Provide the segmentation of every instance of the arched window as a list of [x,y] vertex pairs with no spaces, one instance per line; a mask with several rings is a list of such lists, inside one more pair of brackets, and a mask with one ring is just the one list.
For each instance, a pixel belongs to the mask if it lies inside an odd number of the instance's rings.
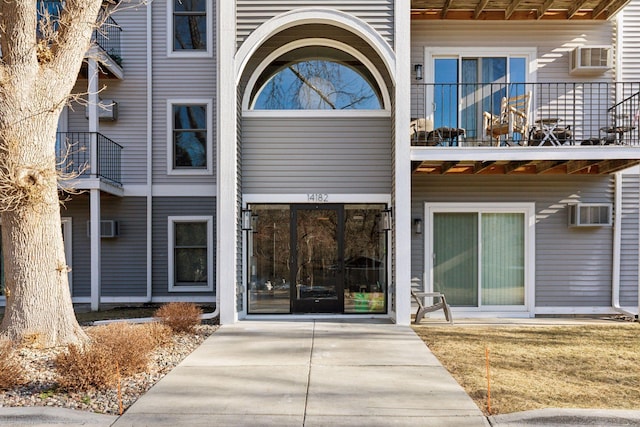
[[361,62],[348,53],[329,47],[309,46],[292,50],[282,55],[268,65],[259,77],[252,93],[252,110],[376,110],[384,108],[380,90],[372,74]]

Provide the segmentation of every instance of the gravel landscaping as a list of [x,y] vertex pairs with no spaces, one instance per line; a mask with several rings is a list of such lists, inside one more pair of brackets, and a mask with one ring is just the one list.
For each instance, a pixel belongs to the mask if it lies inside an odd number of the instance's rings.
[[[56,374],[53,361],[58,353],[65,351],[65,348],[39,349],[24,347],[19,350],[19,358],[29,381],[22,386],[0,393],[0,407],[50,406],[90,411],[98,413],[116,415],[120,414],[120,407],[117,388],[101,391],[94,391],[79,393],[69,393],[58,388],[56,381]],[[196,327],[195,333],[173,335],[172,342],[153,351],[148,371],[128,378],[122,378],[121,385],[122,406],[123,412],[204,341],[208,337],[216,331],[218,325],[202,325]]]

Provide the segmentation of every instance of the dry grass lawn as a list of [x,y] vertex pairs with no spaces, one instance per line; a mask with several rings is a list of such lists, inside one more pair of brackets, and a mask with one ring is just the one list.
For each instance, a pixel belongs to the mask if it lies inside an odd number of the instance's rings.
[[485,350],[489,349],[491,384],[491,411],[493,415],[548,407],[575,408],[640,409],[640,325],[636,323],[618,323],[610,325],[576,326],[473,326],[469,325],[451,326],[418,325],[414,329],[445,367],[464,388],[482,410],[487,414],[487,383]]

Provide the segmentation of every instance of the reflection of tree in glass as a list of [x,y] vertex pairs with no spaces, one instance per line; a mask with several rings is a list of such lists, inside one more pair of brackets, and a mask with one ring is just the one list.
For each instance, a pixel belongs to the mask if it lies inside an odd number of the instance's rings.
[[289,281],[290,273],[289,259],[290,255],[290,237],[289,230],[290,212],[287,208],[279,209],[262,209],[256,208],[253,213],[258,217],[256,225],[257,227],[253,235],[254,241],[254,253],[257,262],[256,271],[257,279],[263,283],[268,280],[277,286]]
[[173,107],[174,123],[175,157],[174,161],[176,167],[206,167],[206,105],[181,105]]
[[319,59],[302,61],[292,63],[281,69],[270,78],[260,91],[254,109],[378,109],[382,106],[372,86],[356,69],[342,63]]
[[174,0],[174,50],[206,50],[206,5],[205,0]]

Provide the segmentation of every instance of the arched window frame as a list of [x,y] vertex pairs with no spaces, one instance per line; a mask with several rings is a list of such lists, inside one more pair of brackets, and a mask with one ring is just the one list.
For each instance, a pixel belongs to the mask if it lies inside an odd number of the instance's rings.
[[[243,114],[247,116],[259,116],[263,117],[274,116],[347,116],[390,116],[390,97],[383,77],[370,60],[357,50],[350,46],[334,40],[321,38],[310,38],[296,41],[286,44],[275,50],[264,59],[255,70],[251,76],[244,92],[242,103]],[[373,110],[257,110],[253,110],[251,104],[253,100],[251,96],[259,78],[269,65],[279,57],[293,50],[313,46],[320,46],[332,48],[342,51],[352,56],[359,61],[372,75],[381,95],[382,108]]]

